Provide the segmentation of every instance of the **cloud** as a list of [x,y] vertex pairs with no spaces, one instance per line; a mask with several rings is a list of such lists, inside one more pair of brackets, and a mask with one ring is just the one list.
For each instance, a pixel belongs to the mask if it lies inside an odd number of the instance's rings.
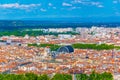
[[81,4],[87,6],[95,6],[100,8],[104,7],[101,2],[88,0],[74,0],[70,2],[73,4]]
[[48,3],[49,6],[52,6],[52,3]]
[[105,7],[103,5],[98,5],[97,7],[101,8]]
[[58,9],[55,7],[53,7],[53,9]]
[[41,8],[40,11],[45,12],[48,10]]
[[0,4],[0,8],[11,8],[22,9],[26,9],[36,7],[42,5],[40,4],[22,4],[16,3],[12,3],[10,4]]
[[117,4],[119,2],[117,1],[113,1],[114,4]]
[[98,2],[92,2],[89,4],[96,5],[100,5],[102,3]]
[[116,4],[120,3],[120,0],[113,0],[113,3]]
[[65,6],[72,6],[72,4],[67,3],[63,2],[62,5]]
[[115,12],[115,15],[120,16],[120,12]]
[[82,3],[84,1],[80,0],[76,0],[72,1],[72,3]]
[[69,10],[80,9],[82,8],[80,7],[76,7],[74,6],[68,9]]
[[105,7],[99,2],[91,2],[90,4],[94,6],[96,6],[100,8],[101,8]]
[[71,9],[76,9],[78,7],[71,7]]

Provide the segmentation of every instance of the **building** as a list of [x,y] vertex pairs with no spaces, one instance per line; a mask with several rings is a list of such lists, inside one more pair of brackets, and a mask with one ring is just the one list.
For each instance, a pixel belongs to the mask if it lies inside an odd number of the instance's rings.
[[73,53],[74,51],[73,47],[68,45],[69,46],[64,46],[60,47],[57,51],[59,53]]

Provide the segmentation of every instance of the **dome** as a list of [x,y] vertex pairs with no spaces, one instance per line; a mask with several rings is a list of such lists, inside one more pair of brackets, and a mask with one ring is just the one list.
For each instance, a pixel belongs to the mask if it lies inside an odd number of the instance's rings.
[[70,53],[74,52],[74,50],[72,46],[64,46],[60,47],[57,51],[59,53]]

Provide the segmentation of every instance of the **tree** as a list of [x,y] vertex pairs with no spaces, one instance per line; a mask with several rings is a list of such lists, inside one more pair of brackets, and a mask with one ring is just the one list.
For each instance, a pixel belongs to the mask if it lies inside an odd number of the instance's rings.
[[98,74],[94,71],[90,74],[89,79],[90,80],[98,80],[97,75]]
[[37,80],[37,76],[38,77],[36,74],[32,73],[26,73],[25,75],[28,79],[29,80]]
[[39,75],[37,79],[38,80],[50,80],[49,76],[45,74],[41,75]]
[[16,80],[30,80],[23,74],[18,74],[20,75],[16,75]]
[[76,74],[76,79],[79,80],[88,80],[88,75],[86,74]]
[[113,75],[111,73],[105,72],[101,74],[103,80],[114,80],[113,77]]
[[3,74],[0,74],[0,80],[3,80],[4,76]]
[[68,74],[55,74],[51,80],[72,80],[72,76]]

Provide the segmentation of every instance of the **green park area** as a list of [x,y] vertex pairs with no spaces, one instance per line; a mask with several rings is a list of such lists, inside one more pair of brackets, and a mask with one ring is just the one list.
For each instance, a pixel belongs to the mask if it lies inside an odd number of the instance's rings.
[[13,35],[16,36],[20,36],[24,37],[26,34],[30,36],[34,36],[47,35],[53,35],[58,36],[58,34],[68,34],[75,35],[79,33],[73,32],[63,32],[59,33],[53,32],[45,32],[41,30],[37,31],[29,30],[30,31],[20,30],[14,30],[12,31],[0,31],[0,36],[9,36]]
[[[72,44],[71,46],[76,49],[88,49],[101,50],[109,50],[116,49],[120,49],[120,46],[117,46],[105,44],[99,44],[101,45],[95,44],[88,44],[76,43],[77,44]],[[54,51],[58,49],[60,46],[61,48],[61,45],[55,44],[39,44],[39,45],[35,43],[36,44],[28,44],[28,46],[42,47],[46,47],[49,46],[52,51]]]
[[88,44],[76,43],[77,44],[72,44],[73,48],[82,49],[88,49],[101,50],[109,50],[116,49],[120,49],[120,46],[116,46],[111,44],[112,45],[106,44]]
[[52,51],[53,51],[57,50],[60,46],[59,45],[51,44],[39,44],[39,45],[35,43],[36,44],[28,44],[28,46],[40,47],[44,47],[42,48],[49,46]]
[[[32,73],[27,73],[23,74],[0,74],[0,80],[72,80],[73,78],[73,76],[70,74],[56,74],[52,76],[44,74],[39,75]],[[90,75],[84,74],[74,74],[74,77],[76,80],[113,80],[113,77],[111,73],[109,73],[105,72],[100,74],[93,71]]]

